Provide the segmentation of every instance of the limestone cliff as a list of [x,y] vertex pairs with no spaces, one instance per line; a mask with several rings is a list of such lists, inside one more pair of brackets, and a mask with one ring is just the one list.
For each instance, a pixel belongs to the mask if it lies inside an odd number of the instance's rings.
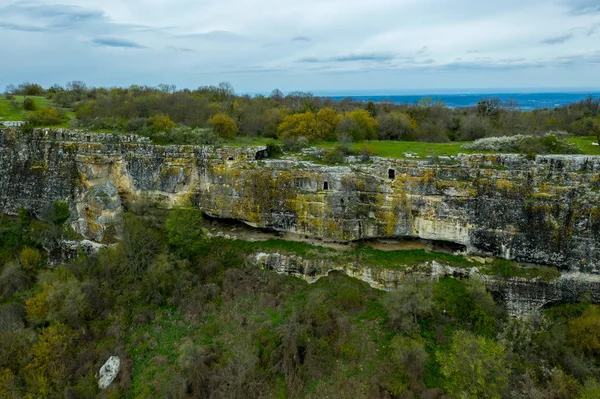
[[125,202],[147,195],[167,206],[190,200],[209,215],[240,220],[251,225],[335,241],[346,241],[378,237],[413,237],[447,241],[462,245],[469,252],[556,266],[564,271],[600,273],[600,156],[539,156],[531,160],[518,155],[461,155],[455,158],[419,160],[400,160],[373,158],[371,163],[327,166],[297,159],[267,160],[264,147],[242,148],[231,147],[157,146],[133,136],[90,134],[65,130],[37,130],[32,133],[20,133],[12,129],[0,130],[0,211],[15,214],[21,205],[38,212],[53,200],[69,201],[73,211],[73,227],[87,238],[99,241],[106,239]]

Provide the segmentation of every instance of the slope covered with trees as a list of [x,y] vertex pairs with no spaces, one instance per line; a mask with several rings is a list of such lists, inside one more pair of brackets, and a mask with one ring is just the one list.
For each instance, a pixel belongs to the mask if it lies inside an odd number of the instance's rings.
[[[334,274],[313,284],[244,266],[250,250],[239,242],[206,236],[201,227],[201,214],[186,207],[164,212],[146,203],[132,204],[123,219],[122,241],[91,256],[83,255],[61,267],[48,269],[45,248],[73,234],[65,224],[69,211],[60,203],[56,203],[36,219],[23,209],[17,217],[3,217],[0,221],[0,398],[87,398],[95,396],[117,398],[239,398],[244,397],[303,398],[343,397],[366,398],[436,398],[444,393],[453,398],[597,398],[600,394],[600,309],[583,299],[581,303],[557,306],[524,320],[508,319],[502,305],[494,300],[478,280],[442,279],[436,282],[411,277],[392,292],[379,292],[358,281]],[[109,356],[121,357],[121,372],[108,391],[98,391],[96,373]]]

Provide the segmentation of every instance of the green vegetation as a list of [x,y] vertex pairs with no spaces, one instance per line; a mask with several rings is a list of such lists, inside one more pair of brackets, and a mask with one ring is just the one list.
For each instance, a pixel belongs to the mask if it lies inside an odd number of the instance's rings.
[[[431,101],[421,101],[418,105],[364,102],[347,99],[336,102],[329,98],[317,97],[309,93],[293,92],[285,96],[277,89],[269,96],[236,95],[232,86],[227,83],[190,90],[178,90],[170,85],[102,88],[91,88],[82,82],[74,81],[62,86],[55,85],[47,89],[31,82],[7,87],[6,94],[0,101],[0,117],[29,121],[38,126],[73,126],[92,130],[133,133],[150,137],[156,144],[219,144],[223,140],[236,142],[265,143],[265,139],[279,138],[288,150],[297,150],[311,143],[326,148],[353,143],[348,149],[361,154],[361,142],[368,140],[372,154],[401,159],[408,153],[420,156],[451,156],[463,152],[478,152],[462,148],[466,142],[484,138],[522,135],[531,139],[513,151],[526,154],[541,153],[548,147],[550,152],[573,151],[569,146],[557,146],[558,142],[539,142],[539,138],[552,131],[566,132],[573,144],[579,144],[584,154],[598,154],[599,150],[582,137],[594,137],[596,141],[600,134],[600,99],[591,97],[576,103],[554,109],[519,111],[513,102],[504,103],[494,98],[483,99],[474,107],[451,109]],[[337,162],[336,153],[332,151],[331,162]],[[23,104],[26,95],[30,104]]]
[[[419,251],[378,251],[363,245],[351,251],[335,251],[302,243],[281,241],[247,242],[204,237],[199,212],[189,208],[178,208],[168,213],[152,211],[139,203],[124,216],[122,241],[91,256],[81,256],[55,269],[45,268],[46,258],[41,241],[64,233],[69,208],[58,202],[44,212],[45,223],[34,219],[23,209],[17,217],[0,219],[0,397],[20,398],[105,397],[119,398],[196,397],[227,398],[243,397],[302,398],[343,397],[428,397],[445,392],[452,397],[495,397],[591,398],[598,392],[600,310],[586,302],[559,306],[533,318],[511,320],[478,280],[443,278],[436,282],[410,276],[391,292],[375,291],[362,282],[334,273],[314,284],[245,266],[246,255],[261,249],[324,258],[354,259],[391,267],[433,259],[458,265],[469,263],[457,256]],[[120,375],[106,392],[98,392],[97,371],[110,355],[121,357]]]

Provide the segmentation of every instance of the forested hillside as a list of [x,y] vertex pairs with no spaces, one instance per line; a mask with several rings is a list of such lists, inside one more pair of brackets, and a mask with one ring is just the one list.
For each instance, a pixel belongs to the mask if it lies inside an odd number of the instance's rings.
[[[57,268],[49,268],[45,249],[74,234],[65,223],[69,215],[65,204],[55,203],[38,221],[23,209],[17,217],[2,217],[0,227],[0,398],[87,398],[97,396],[115,398],[239,398],[244,397],[307,398],[337,397],[342,398],[438,398],[445,394],[452,398],[596,398],[600,396],[600,308],[585,302],[556,306],[524,319],[509,319],[501,303],[495,301],[476,279],[459,280],[446,277],[436,282],[411,277],[391,293],[374,290],[363,283],[335,273],[314,284],[245,266],[251,246],[218,237],[209,238],[201,227],[201,212],[186,207],[163,212],[147,203],[132,204],[125,215],[122,241],[91,256],[83,255]],[[116,381],[105,391],[98,390],[96,373],[109,356],[120,356],[122,366]]]

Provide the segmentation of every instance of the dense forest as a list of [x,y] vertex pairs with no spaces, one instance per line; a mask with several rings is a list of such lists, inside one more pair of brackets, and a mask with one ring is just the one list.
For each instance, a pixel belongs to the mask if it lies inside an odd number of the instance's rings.
[[[75,80],[63,86],[55,85],[47,89],[35,83],[23,83],[17,86],[11,85],[6,88],[5,96],[15,111],[24,109],[27,121],[34,126],[64,125],[89,129],[100,129],[135,133],[151,137],[156,143],[212,144],[240,137],[261,137],[282,139],[292,148],[297,141],[326,141],[358,142],[364,140],[389,140],[435,142],[468,141],[495,136],[538,135],[553,131],[558,131],[577,136],[600,135],[600,98],[589,97],[582,101],[555,109],[520,111],[514,101],[503,102],[495,98],[482,99],[476,106],[452,109],[430,99],[423,99],[417,104],[405,104],[362,102],[351,99],[338,101],[302,92],[283,93],[276,89],[268,96],[237,95],[230,84],[179,90],[170,85],[103,88],[93,88]],[[47,100],[40,106],[31,97],[43,97]]]
[[[23,209],[18,216],[0,218],[0,398],[262,398],[444,398],[600,398],[600,309],[583,298],[580,303],[558,305],[524,319],[508,318],[502,304],[494,299],[477,279],[444,279],[433,281],[411,276],[393,292],[376,291],[364,283],[335,273],[310,285],[301,280],[245,266],[251,250],[248,243],[207,236],[199,209],[182,207],[167,211],[143,201],[131,204],[123,218],[122,240],[94,254],[80,256],[59,267],[49,267],[47,254],[61,239],[76,238],[68,225],[69,207],[59,201],[35,217]],[[97,371],[109,356],[120,356],[122,368],[116,381],[105,391],[98,390]]]

